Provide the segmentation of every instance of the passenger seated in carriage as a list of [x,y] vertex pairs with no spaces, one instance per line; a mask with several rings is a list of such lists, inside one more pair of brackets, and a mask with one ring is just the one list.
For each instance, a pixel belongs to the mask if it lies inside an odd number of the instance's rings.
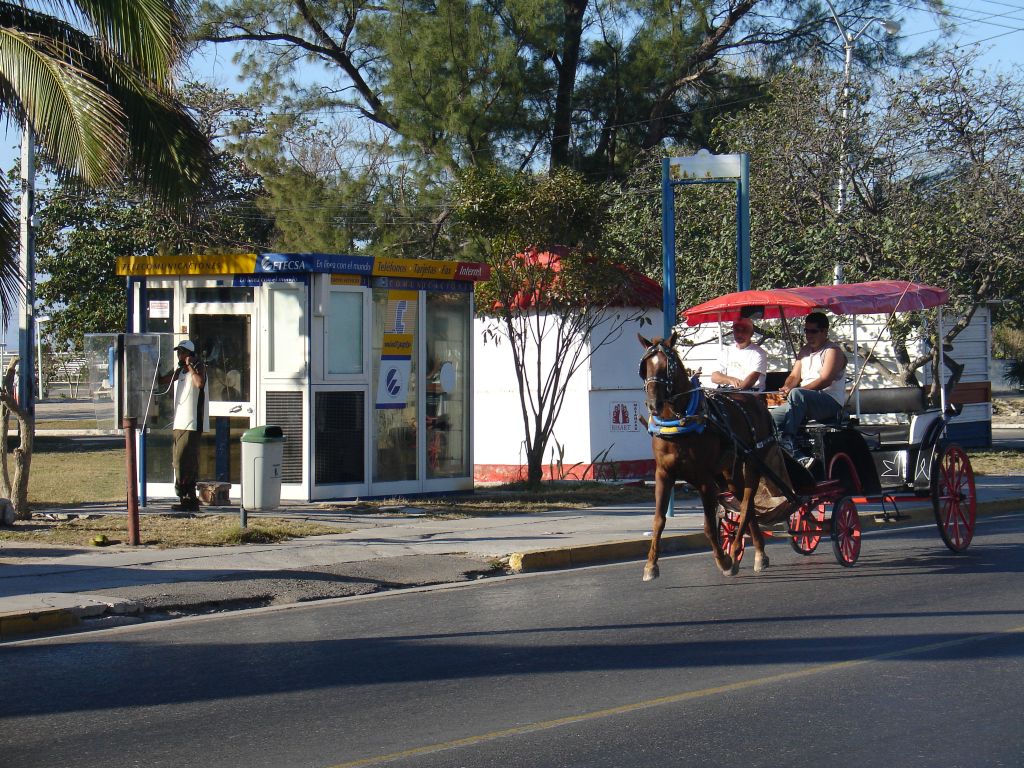
[[808,468],[815,459],[801,452],[796,446],[796,437],[802,425],[809,419],[826,422],[838,420],[842,414],[845,401],[845,371],[848,358],[838,345],[828,340],[829,320],[824,312],[812,312],[806,316],[804,331],[807,341],[799,350],[794,367],[779,391],[786,396],[788,402],[772,411],[781,446]]
[[764,391],[767,368],[767,354],[760,346],[752,342],[754,327],[750,318],[740,317],[733,322],[732,329],[735,345],[723,347],[717,362],[717,368],[711,375],[711,381],[720,386],[744,390]]

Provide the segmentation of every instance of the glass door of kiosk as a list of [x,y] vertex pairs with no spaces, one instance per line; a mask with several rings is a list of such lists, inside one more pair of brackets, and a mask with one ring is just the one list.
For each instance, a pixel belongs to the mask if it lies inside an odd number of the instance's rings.
[[256,361],[257,347],[254,343],[256,320],[253,287],[216,286],[186,287],[184,311],[188,328],[188,335],[196,344],[198,353],[206,365],[209,397],[210,431],[204,435],[203,446],[200,452],[200,477],[232,483],[232,494],[240,492],[241,474],[241,434],[255,425],[257,412]]

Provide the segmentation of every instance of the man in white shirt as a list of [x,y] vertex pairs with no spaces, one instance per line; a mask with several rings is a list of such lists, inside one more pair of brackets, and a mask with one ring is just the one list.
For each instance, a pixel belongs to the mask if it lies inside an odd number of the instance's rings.
[[735,345],[724,347],[718,359],[717,368],[711,375],[712,383],[741,390],[764,391],[767,367],[767,354],[759,345],[752,342],[754,328],[753,323],[749,318],[739,318],[733,322],[732,329]]
[[203,431],[209,429],[207,379],[205,367],[197,356],[194,343],[190,340],[184,340],[174,348],[177,353],[179,367],[173,375],[175,381],[172,461],[175,477],[175,490],[180,502],[171,506],[174,511],[194,511],[199,509],[196,487],[199,471],[199,453]]

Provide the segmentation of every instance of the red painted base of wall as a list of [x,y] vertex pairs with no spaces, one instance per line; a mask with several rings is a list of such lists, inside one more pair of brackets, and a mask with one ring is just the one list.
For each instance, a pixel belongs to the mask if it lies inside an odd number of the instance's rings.
[[[596,464],[579,464],[569,467],[546,464],[542,466],[542,480],[647,480],[653,478],[655,466],[653,459],[638,460],[603,462]],[[527,465],[503,464],[477,464],[474,468],[474,482],[488,482],[513,483],[527,480]]]

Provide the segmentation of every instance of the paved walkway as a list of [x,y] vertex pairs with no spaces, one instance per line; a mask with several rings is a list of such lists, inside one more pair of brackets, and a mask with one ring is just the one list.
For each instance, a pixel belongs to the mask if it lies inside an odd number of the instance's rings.
[[[295,540],[271,545],[246,545],[234,547],[165,549],[120,547],[107,549],[58,548],[31,543],[0,542],[0,640],[72,625],[82,617],[137,610],[129,595],[142,585],[188,582],[198,586],[240,575],[258,577],[259,573],[316,569],[340,564],[421,555],[464,555],[480,561],[502,560],[511,571],[531,571],[605,561],[642,559],[649,545],[649,527],[653,504],[573,510],[552,510],[537,514],[444,520],[428,518],[407,507],[403,514],[331,515],[330,520],[349,530],[344,533]],[[681,492],[663,539],[663,552],[706,548],[698,498]],[[976,477],[979,515],[1024,509],[1024,477]],[[912,520],[932,520],[930,502],[900,509]],[[861,509],[862,524],[870,527],[875,506]],[[302,514],[303,505],[288,505],[281,512]],[[95,505],[81,511],[96,512]]]

